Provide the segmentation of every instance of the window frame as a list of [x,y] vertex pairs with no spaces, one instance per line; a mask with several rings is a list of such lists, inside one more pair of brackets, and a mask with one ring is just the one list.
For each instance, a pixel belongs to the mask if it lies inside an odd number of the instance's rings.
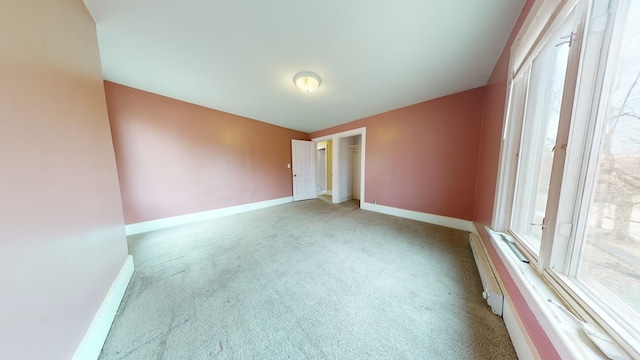
[[[546,234],[555,233],[555,222],[551,218],[548,205],[545,213],[544,229],[553,229],[553,231],[544,231],[541,246],[539,252],[529,246],[514,232],[510,230],[510,222],[512,218],[515,198],[515,190],[518,172],[518,159],[517,154],[520,150],[524,115],[526,111],[526,103],[531,65],[536,56],[549,41],[553,33],[579,4],[579,0],[549,0],[536,2],[512,46],[507,85],[507,102],[503,127],[499,166],[499,173],[492,224],[493,228],[506,232],[518,240],[519,247],[528,254],[528,258],[534,263],[540,272],[548,265],[548,256],[551,251],[549,244],[553,239],[545,240]],[[564,90],[556,146],[552,169],[555,173],[551,180],[548,198],[557,197],[560,190],[561,180],[558,176],[564,163],[565,151],[561,145],[567,143],[571,113],[571,109],[565,106],[565,99],[573,96],[573,92]],[[576,37],[569,56],[565,81],[565,90],[569,81],[575,81],[578,72],[574,65],[579,62],[581,49],[580,32]],[[578,10],[576,32],[584,28],[584,19],[587,15],[584,7]],[[570,87],[575,90],[575,83]],[[527,55],[521,59],[522,53]],[[531,45],[531,50],[525,47]]]
[[[618,18],[625,15],[619,8],[614,21],[607,21],[600,40],[585,33],[592,15],[592,0],[539,0],[534,4],[513,43],[511,49],[498,175],[491,228],[510,234],[516,241],[516,245],[527,257],[532,265],[548,284],[582,319],[598,326],[608,334],[626,351],[634,357],[640,357],[640,341],[622,326],[582,289],[580,284],[573,278],[578,273],[580,254],[584,245],[584,230],[575,225],[585,223],[590,192],[596,167],[590,159],[599,149],[599,139],[604,120],[597,119],[599,111],[606,111],[600,106],[608,96],[611,73],[607,72],[606,65],[615,55],[609,51],[622,25]],[[545,215],[545,228],[538,253],[509,228],[513,213],[518,167],[517,153],[521,145],[523,118],[526,111],[531,63],[556,29],[575,8],[577,20],[576,33],[569,56],[552,169],[552,175]],[[573,123],[577,119],[590,119],[584,124]]]

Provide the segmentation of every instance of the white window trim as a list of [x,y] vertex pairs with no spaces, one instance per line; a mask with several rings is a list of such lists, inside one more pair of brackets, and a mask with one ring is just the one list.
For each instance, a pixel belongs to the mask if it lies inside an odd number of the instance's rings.
[[559,26],[558,19],[564,18],[576,4],[578,0],[540,0],[535,2],[519,31],[511,47],[511,51],[509,79],[512,79],[515,74],[528,62],[527,58],[533,58],[530,55],[540,51],[542,46],[551,35],[553,29]]
[[[503,191],[515,187],[515,175],[518,162],[511,156],[520,145],[520,138],[516,135],[521,131],[521,127],[510,124],[510,115],[513,110],[512,97],[514,77],[525,64],[527,56],[540,50],[547,37],[538,35],[547,29],[559,26],[557,19],[562,17],[575,5],[578,0],[540,0],[535,2],[512,44],[507,83],[507,89],[502,134],[502,139],[499,163],[499,175],[510,174],[509,178],[501,175],[496,185],[496,192],[494,203],[501,206],[494,206],[492,225],[494,229],[505,230],[511,214],[510,207],[504,205],[512,203],[513,197],[509,191]],[[566,9],[561,11],[556,9]]]
[[[611,321],[585,309],[594,308],[594,302],[587,297],[581,297],[579,288],[565,276],[555,273],[552,269],[563,272],[571,265],[565,260],[571,258],[567,253],[573,250],[568,247],[572,224],[576,224],[575,219],[558,218],[556,224],[551,224],[553,231],[548,231],[554,240],[544,242],[540,250],[540,259],[521,243],[516,242],[519,249],[527,254],[532,264],[521,263],[513,255],[500,236],[492,235],[492,241],[511,276],[558,352],[564,358],[602,358],[603,354],[599,350],[582,353],[579,348],[594,350],[593,342],[589,341],[574,321],[563,321],[557,310],[548,305],[547,299],[567,304],[571,311],[606,333],[605,337],[629,358],[640,358],[639,345],[632,339],[619,336],[621,328]],[[507,87],[499,164],[499,173],[496,189],[491,227],[505,233],[510,220],[518,162],[513,154],[519,149],[521,124],[515,126],[509,123],[511,114],[523,105],[515,103],[514,91],[522,91],[514,88],[514,75],[518,74],[545,42],[548,35],[538,36],[541,32],[548,34],[579,0],[540,0],[535,3],[512,45]],[[573,188],[563,188],[561,193],[554,195],[560,198],[564,207],[577,207],[581,205],[562,199],[575,198],[575,191],[582,191],[585,185],[583,181]],[[573,138],[587,138],[571,132],[580,131],[594,132],[594,129],[586,128],[575,130],[567,126],[559,130],[558,143],[570,144]],[[574,112],[574,116],[585,109],[577,110],[576,103],[593,100],[586,97],[594,95],[576,93],[576,102],[569,108],[563,108],[563,112]],[[569,164],[583,164],[581,160],[574,161],[563,154],[554,163],[554,167],[564,167],[565,161]],[[569,62],[575,65],[582,57],[583,48],[572,53]],[[584,64],[580,64],[580,69],[568,75],[575,87],[577,78],[583,70]],[[585,169],[579,169],[580,177],[585,180]],[[587,143],[579,144],[575,142],[571,145],[587,147]],[[582,20],[579,27],[583,29],[585,25]],[[574,97],[574,92],[570,91],[569,96]],[[589,64],[586,66],[598,66],[598,64]],[[557,251],[564,247],[565,251]]]
[[[554,303],[564,304],[564,299],[558,296],[547,280],[532,266],[519,260],[498,233],[493,233],[488,229],[494,247],[510,276],[537,320],[561,358],[566,359],[606,359],[597,346],[584,335],[581,327],[572,319],[557,307]],[[555,303],[549,302],[550,299]]]

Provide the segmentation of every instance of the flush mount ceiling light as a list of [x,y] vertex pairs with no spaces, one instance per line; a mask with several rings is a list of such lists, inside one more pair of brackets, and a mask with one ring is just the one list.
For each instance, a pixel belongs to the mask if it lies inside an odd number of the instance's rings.
[[297,87],[302,91],[309,93],[315,91],[319,86],[321,82],[320,77],[316,74],[312,72],[305,71],[299,73],[294,76],[294,82]]

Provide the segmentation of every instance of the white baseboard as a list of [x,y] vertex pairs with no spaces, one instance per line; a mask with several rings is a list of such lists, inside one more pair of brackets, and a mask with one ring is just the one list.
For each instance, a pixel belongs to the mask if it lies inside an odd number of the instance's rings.
[[121,269],[91,323],[72,359],[77,360],[97,359],[99,356],[118,309],[134,271],[134,265],[133,258],[130,254],[126,259]]
[[483,288],[482,296],[490,307],[493,313],[501,317],[503,316],[504,301],[504,297],[502,289],[499,284],[495,270],[484,244],[479,235],[472,233],[469,236],[469,242],[477,268],[479,273]]
[[472,221],[465,220],[443,216],[396,208],[382,205],[367,203],[363,201],[361,204],[361,209],[414,220],[466,231],[473,233],[478,233]]
[[178,216],[154,220],[131,224],[125,226],[126,236],[162,229],[207,220],[240,213],[248,211],[260,209],[288,203],[293,201],[293,197],[285,197],[281,198],[223,208]]
[[513,345],[519,360],[531,360],[540,359],[535,347],[532,342],[519,316],[515,310],[514,305],[508,295],[505,298],[503,310],[503,319]]
[[502,299],[502,311],[501,316],[504,322],[513,345],[519,360],[540,359],[536,349],[532,342],[512,301],[501,277],[497,270],[493,261],[489,255],[486,245],[478,233],[475,223],[472,223],[473,229],[471,237],[475,236],[479,242],[486,256],[486,259],[501,291]]

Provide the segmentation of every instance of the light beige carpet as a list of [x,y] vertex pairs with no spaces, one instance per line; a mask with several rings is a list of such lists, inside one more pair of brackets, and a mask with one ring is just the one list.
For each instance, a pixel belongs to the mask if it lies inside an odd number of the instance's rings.
[[360,210],[353,201],[337,205],[318,200],[310,200],[130,237],[129,245],[136,264],[136,270],[103,349],[100,359],[516,359],[515,353],[502,320],[491,312],[481,296],[482,288],[465,232]]

